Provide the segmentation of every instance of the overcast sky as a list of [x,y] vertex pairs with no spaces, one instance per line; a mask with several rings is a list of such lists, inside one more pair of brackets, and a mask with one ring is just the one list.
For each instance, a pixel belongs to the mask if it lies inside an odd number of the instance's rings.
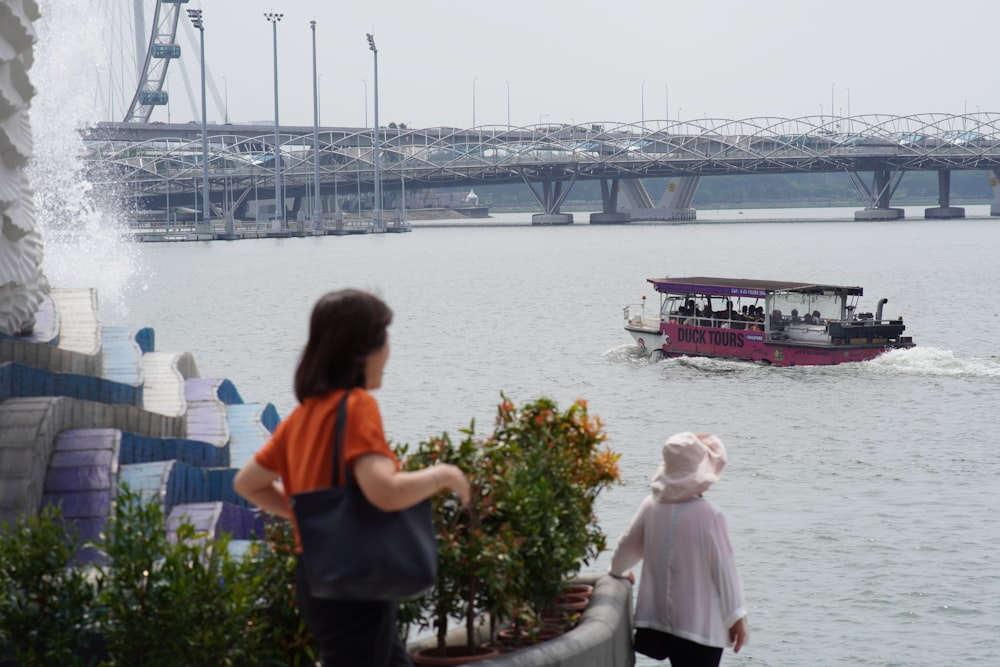
[[[371,0],[352,2],[289,0],[195,0],[181,7],[204,9],[207,70],[233,122],[274,121],[272,29],[263,12],[280,11],[285,15],[277,27],[281,124],[312,125],[312,61],[310,20],[316,20],[322,125],[364,126],[373,122],[373,59],[364,34],[373,31],[379,51],[380,124],[404,122],[410,127],[500,125],[512,125],[648,121],[672,119],[829,115],[948,113],[1000,111],[995,30],[1000,9],[995,4],[956,0],[941,3],[921,0],[841,0],[833,3],[802,0],[544,1]],[[186,24],[179,38],[197,104],[191,105],[178,66],[170,76],[172,122],[199,119],[197,48],[188,41],[196,33]],[[222,121],[224,109],[209,101],[208,120]],[[131,7],[128,0],[113,0],[105,6]],[[165,107],[152,120],[168,120]]]

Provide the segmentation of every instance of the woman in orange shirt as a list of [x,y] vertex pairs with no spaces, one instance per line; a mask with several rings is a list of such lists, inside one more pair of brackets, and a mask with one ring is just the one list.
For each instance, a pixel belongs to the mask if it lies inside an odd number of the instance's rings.
[[[296,371],[295,392],[300,404],[287,419],[282,421],[267,444],[239,471],[234,480],[235,491],[266,512],[295,521],[288,501],[293,494],[331,486],[332,456],[331,443],[337,407],[349,388],[343,464],[351,467],[354,479],[369,502],[383,511],[399,511],[444,490],[456,493],[465,505],[470,495],[468,480],[457,466],[443,464],[411,472],[403,472],[384,435],[379,408],[370,391],[380,387],[389,349],[387,330],[393,313],[381,299],[361,291],[349,289],[328,293],[315,304],[311,318],[309,338]],[[317,599],[311,596],[300,561],[296,571],[299,606],[307,625],[317,637],[324,666],[396,667],[412,665],[395,628],[396,602]],[[296,526],[297,552],[302,551]]]

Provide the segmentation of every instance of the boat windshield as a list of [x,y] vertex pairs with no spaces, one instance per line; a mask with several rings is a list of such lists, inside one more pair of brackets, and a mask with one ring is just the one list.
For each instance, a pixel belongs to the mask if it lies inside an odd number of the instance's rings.
[[769,298],[771,312],[779,311],[786,317],[790,317],[794,321],[798,318],[817,321],[828,320],[842,320],[845,316],[845,297],[841,294],[808,294],[793,292],[780,292],[772,294]]

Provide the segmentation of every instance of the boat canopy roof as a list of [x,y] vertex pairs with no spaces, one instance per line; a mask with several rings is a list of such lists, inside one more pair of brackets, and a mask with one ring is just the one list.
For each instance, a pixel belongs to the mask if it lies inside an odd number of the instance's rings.
[[656,291],[664,293],[718,295],[732,297],[765,297],[769,294],[777,292],[792,292],[810,294],[828,294],[863,295],[863,287],[769,280],[708,277],[691,277],[665,278],[648,278],[647,281],[654,285]]

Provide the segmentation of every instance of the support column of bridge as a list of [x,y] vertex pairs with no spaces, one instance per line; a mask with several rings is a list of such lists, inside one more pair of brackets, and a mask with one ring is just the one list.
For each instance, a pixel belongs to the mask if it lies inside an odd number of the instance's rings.
[[989,183],[992,191],[994,200],[989,211],[991,216],[1000,216],[1000,170],[992,169],[988,171]]
[[700,176],[670,177],[658,203],[654,205],[641,180],[637,179],[621,180],[618,212],[629,214],[631,221],[688,221],[697,219],[697,212],[691,205],[700,180]]
[[855,212],[855,221],[878,221],[904,219],[905,215],[903,208],[890,208],[890,203],[892,195],[899,184],[904,172],[900,171],[895,173],[885,170],[874,170],[871,188],[865,184],[857,172],[848,172],[860,198],[868,203],[865,209]]
[[939,206],[925,209],[925,219],[956,219],[965,217],[965,209],[961,207],[952,207],[950,204],[950,194],[951,170],[944,169],[938,171],[939,199]]
[[308,235],[305,229],[305,223],[303,218],[300,214],[304,212],[303,205],[303,195],[294,195],[292,209],[290,212],[293,221],[288,224],[291,237],[304,237]]
[[606,179],[600,179],[601,186],[602,202],[602,211],[598,213],[592,213],[590,216],[590,224],[623,224],[631,221],[631,216],[627,213],[618,211],[618,194],[620,190],[620,181],[618,178]]
[[547,178],[543,177],[541,181],[542,191],[538,192],[535,187],[528,179],[526,175],[522,173],[522,178],[534,197],[539,206],[543,209],[544,213],[532,215],[532,225],[556,225],[573,224],[573,214],[561,213],[559,209],[577,179],[574,173],[567,183],[563,180],[557,180],[551,177]]

